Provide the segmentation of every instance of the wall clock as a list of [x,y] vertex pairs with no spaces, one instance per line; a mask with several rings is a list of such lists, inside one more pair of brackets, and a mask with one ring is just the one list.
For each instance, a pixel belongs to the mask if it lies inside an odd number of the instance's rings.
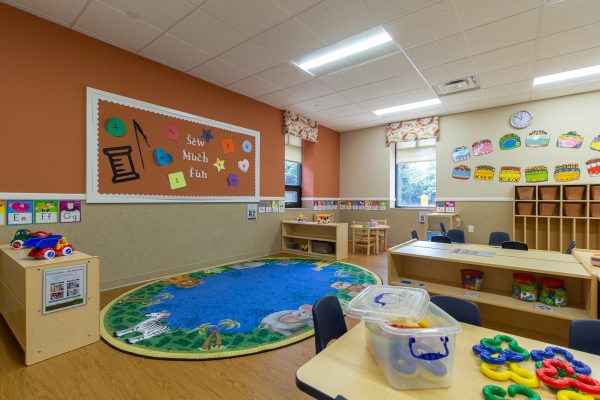
[[510,124],[515,128],[520,129],[528,127],[531,123],[533,118],[531,113],[527,111],[517,111],[511,116],[510,120]]

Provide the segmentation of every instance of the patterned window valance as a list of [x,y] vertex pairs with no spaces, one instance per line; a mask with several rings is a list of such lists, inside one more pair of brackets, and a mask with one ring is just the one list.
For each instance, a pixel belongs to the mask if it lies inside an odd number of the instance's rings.
[[386,144],[388,147],[391,143],[398,142],[411,142],[429,139],[435,139],[436,143],[439,139],[439,116],[434,116],[405,121],[389,123],[386,127]]
[[318,139],[318,123],[308,118],[286,110],[284,113],[284,124],[283,133],[299,137],[304,140],[306,140],[317,143]]

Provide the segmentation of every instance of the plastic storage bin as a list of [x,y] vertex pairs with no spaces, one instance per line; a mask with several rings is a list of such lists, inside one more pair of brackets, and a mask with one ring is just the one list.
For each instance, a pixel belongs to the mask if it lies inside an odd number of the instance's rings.
[[348,304],[347,313],[350,317],[360,318],[365,322],[367,346],[391,386],[397,389],[437,388],[451,386],[456,332],[460,332],[460,326],[457,321],[434,304],[429,302],[429,296],[424,289],[390,286],[372,286],[364,290]]
[[461,269],[462,282],[463,288],[476,291],[480,291],[482,286],[484,273],[482,271],[471,269]]
[[538,288],[535,276],[529,274],[517,273],[513,273],[513,297],[519,300],[530,302],[535,302],[537,298],[538,292]]

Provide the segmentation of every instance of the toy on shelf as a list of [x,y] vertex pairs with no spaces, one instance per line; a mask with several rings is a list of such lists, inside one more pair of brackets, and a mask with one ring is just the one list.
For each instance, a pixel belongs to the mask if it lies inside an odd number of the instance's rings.
[[34,238],[30,239],[23,244],[23,246],[33,248],[28,254],[28,256],[38,259],[45,259],[50,260],[54,258],[57,254],[65,256],[71,255],[73,251],[73,246],[68,241],[66,237],[62,235],[50,235],[52,236]]
[[317,214],[315,217],[315,222],[318,224],[328,224],[332,222],[332,214]]
[[[567,389],[574,389],[585,393],[594,394],[600,394],[600,382],[589,376],[576,373],[572,366],[561,360],[557,359],[544,359],[542,362],[542,367],[536,370],[537,377],[545,384],[551,388],[556,390]],[[564,370],[564,375],[560,374],[560,370]]]
[[373,220],[367,223],[368,227],[372,228],[377,227],[379,226],[379,222]]
[[503,387],[492,385],[486,385],[482,390],[483,395],[486,400],[504,400],[507,394],[511,397],[516,397],[517,395],[521,395],[525,396],[529,400],[541,400],[540,395],[532,389],[522,385],[511,384],[506,391]]
[[553,306],[563,307],[567,305],[567,294],[564,282],[565,281],[561,279],[549,278],[542,278],[540,281],[541,287],[541,291],[539,297],[539,301],[549,305],[555,305]]
[[596,253],[591,256],[591,261],[592,265],[599,267],[600,267],[600,253]]
[[461,271],[463,288],[470,290],[480,291],[482,287],[483,277],[484,273],[482,271],[471,269],[462,269]]
[[306,218],[302,213],[300,214],[299,214],[296,220],[298,221],[296,222],[306,222]]
[[20,229],[16,231],[16,232],[13,238],[10,242],[11,247],[15,249],[21,248],[26,241],[32,238],[49,237],[52,233],[41,231],[32,232],[27,229]]
[[300,246],[300,250],[307,252],[308,252],[308,243],[300,243],[299,248]]
[[536,279],[533,275],[520,273],[513,273],[513,297],[519,300],[529,302],[535,302],[537,298],[538,293],[538,289]]

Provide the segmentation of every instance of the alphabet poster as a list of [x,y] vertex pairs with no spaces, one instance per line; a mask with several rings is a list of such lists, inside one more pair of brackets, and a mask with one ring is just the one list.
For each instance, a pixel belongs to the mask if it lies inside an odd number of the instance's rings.
[[259,132],[235,126],[152,104],[88,88],[88,174],[87,201],[93,202],[257,202],[259,195]]

